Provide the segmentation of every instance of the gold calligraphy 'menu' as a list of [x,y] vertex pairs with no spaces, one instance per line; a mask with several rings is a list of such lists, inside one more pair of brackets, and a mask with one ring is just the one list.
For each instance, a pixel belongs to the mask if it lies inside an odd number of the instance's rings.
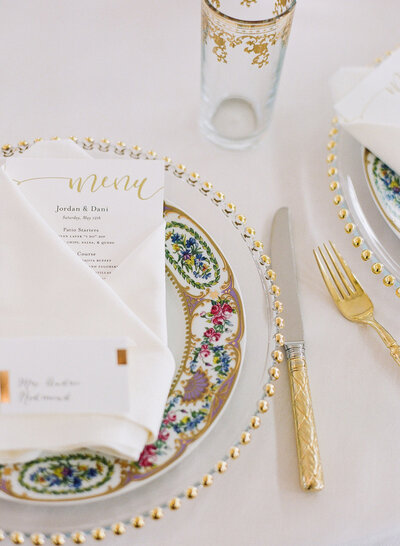
[[144,188],[148,180],[146,177],[140,180],[138,179],[132,179],[129,175],[125,175],[119,178],[110,179],[106,176],[100,177],[95,174],[91,174],[86,177],[87,178],[79,177],[75,179],[69,178],[69,189],[76,189],[79,193],[86,187],[93,193],[105,188],[113,188],[117,190],[129,191],[136,188],[139,199],[144,200],[150,199],[157,193],[163,189],[161,187],[153,193],[149,195],[145,196]]
[[107,176],[101,177],[94,173],[84,177],[78,177],[74,179],[73,177],[38,177],[21,180],[14,179],[18,185],[31,181],[50,180],[48,179],[66,181],[70,190],[75,190],[79,193],[85,190],[94,193],[102,189],[111,189],[125,191],[137,190],[137,197],[141,200],[148,200],[152,198],[164,188],[160,187],[152,193],[146,195],[146,183],[148,186],[148,181],[147,177],[140,179],[134,179],[129,175],[124,175],[120,178],[116,177],[112,179]]

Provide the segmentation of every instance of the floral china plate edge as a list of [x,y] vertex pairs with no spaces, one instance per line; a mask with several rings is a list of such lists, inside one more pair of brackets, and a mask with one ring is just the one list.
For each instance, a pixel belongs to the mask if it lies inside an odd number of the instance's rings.
[[400,176],[370,151],[364,148],[362,151],[365,176],[366,176],[371,194],[382,215],[396,236],[400,238]]
[[154,443],[146,445],[138,461],[129,461],[107,456],[84,449],[72,453],[51,454],[23,464],[0,466],[0,496],[14,501],[59,503],[75,501],[86,502],[126,492],[148,482],[166,471],[194,448],[216,422],[232,393],[239,374],[244,352],[245,338],[245,321],[243,304],[233,273],[224,255],[206,231],[184,212],[170,204],[165,204],[164,213],[166,223],[165,238],[166,275],[178,295],[185,318],[184,348],[180,364],[177,368],[167,401],[159,434]]

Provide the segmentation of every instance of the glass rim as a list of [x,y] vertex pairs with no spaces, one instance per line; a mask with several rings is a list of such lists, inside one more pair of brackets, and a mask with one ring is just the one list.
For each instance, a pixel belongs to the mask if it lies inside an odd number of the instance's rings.
[[289,13],[293,10],[298,0],[291,0],[290,4],[286,10],[282,13],[272,17],[266,19],[250,20],[245,20],[230,16],[224,13],[211,3],[211,0],[203,0],[203,4],[204,4],[213,11],[219,16],[231,22],[239,24],[248,25],[261,25],[270,24],[277,21]]

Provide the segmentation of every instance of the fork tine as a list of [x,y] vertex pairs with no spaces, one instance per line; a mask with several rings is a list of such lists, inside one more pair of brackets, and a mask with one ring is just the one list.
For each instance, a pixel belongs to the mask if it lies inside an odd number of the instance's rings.
[[350,296],[354,293],[351,289],[349,284],[344,275],[342,271],[338,266],[338,265],[331,252],[325,243],[324,242],[324,247],[330,259],[343,284],[347,291]]
[[330,274],[333,281],[336,286],[337,290],[340,294],[342,299],[345,299],[347,295],[345,293],[343,285],[340,284],[340,282],[335,274],[320,247],[318,247],[318,249],[325,264]]
[[[325,283],[326,286],[333,300],[336,302],[340,297],[331,280],[326,272],[322,263],[315,249],[313,249],[313,253],[321,274]],[[321,253],[321,250],[318,246],[318,249]]]
[[363,292],[365,292],[364,291],[361,285],[358,280],[353,273],[351,269],[347,264],[337,249],[335,244],[331,241],[329,241],[331,246],[337,257],[348,277],[355,291],[359,294]]

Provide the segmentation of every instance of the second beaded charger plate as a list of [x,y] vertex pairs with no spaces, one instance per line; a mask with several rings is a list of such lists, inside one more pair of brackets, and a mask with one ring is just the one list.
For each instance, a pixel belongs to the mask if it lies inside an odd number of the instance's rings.
[[354,248],[358,249],[361,259],[370,264],[371,273],[387,287],[393,291],[395,296],[400,297],[400,242],[398,237],[388,225],[371,192],[366,171],[368,167],[365,163],[366,151],[358,142],[339,126],[336,116],[332,121],[327,148],[328,176],[333,202],[337,209],[337,215],[350,239]]
[[[17,544],[30,537],[33,544],[42,544],[44,537],[55,544],[82,543],[91,535],[98,540],[110,533],[117,536],[140,528],[149,520],[157,521],[168,513],[177,510],[183,502],[192,502],[206,494],[203,490],[216,486],[224,474],[251,442],[252,436],[260,426],[262,416],[267,413],[271,398],[275,392],[275,382],[279,377],[279,364],[283,359],[282,347],[284,339],[281,331],[284,325],[278,283],[269,258],[264,252],[262,242],[256,239],[254,229],[248,226],[244,214],[209,182],[201,178],[199,173],[188,171],[182,163],[173,163],[169,157],[163,157],[166,173],[165,199],[177,209],[196,218],[197,225],[203,226],[218,248],[224,249],[224,257],[235,273],[246,312],[246,356],[231,399],[216,425],[208,432],[207,439],[169,470],[132,491],[116,496],[99,497],[96,502],[74,505],[39,503],[19,504],[3,498],[0,502],[0,536],[8,536]],[[137,146],[129,147],[121,142],[113,144],[106,140],[96,141],[91,138],[82,139],[72,138],[75,143],[85,149],[94,157],[103,157],[106,153],[122,159],[142,158],[150,160],[158,158],[154,151],[145,153]],[[2,147],[3,157],[26,151],[34,142],[24,142],[15,146],[7,145]],[[267,418],[263,434],[273,433],[267,428],[273,424]],[[179,223],[179,219],[174,217],[171,221]],[[179,231],[179,226],[170,226]]]

